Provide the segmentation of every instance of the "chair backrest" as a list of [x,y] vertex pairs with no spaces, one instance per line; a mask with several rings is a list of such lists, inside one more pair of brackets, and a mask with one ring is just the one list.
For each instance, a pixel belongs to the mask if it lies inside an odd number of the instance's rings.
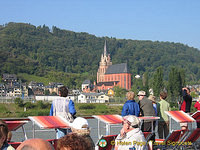
[[196,139],[197,141],[200,136],[200,128],[196,128],[195,131],[194,129],[192,133],[191,131],[191,133],[187,138],[185,141],[186,142],[192,142],[192,143],[196,141]]
[[[106,150],[104,149],[109,150],[110,150],[114,149],[115,145],[114,146],[115,142],[115,138],[118,136],[116,135],[110,135],[106,136],[102,136],[98,142],[98,144],[99,150]],[[102,144],[101,142],[105,142],[106,140],[106,144]]]
[[145,138],[147,142],[148,142],[153,135],[153,133],[151,132],[143,132]]
[[170,141],[177,142],[181,136],[181,134],[182,130],[173,130],[175,131],[171,131],[173,132],[167,136],[169,137],[166,138],[165,142]]

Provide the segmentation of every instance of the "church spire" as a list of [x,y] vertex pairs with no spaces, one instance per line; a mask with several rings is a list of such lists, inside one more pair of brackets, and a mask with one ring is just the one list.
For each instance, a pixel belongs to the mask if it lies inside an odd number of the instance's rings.
[[105,39],[104,50],[104,58],[107,54],[106,45],[106,41]]

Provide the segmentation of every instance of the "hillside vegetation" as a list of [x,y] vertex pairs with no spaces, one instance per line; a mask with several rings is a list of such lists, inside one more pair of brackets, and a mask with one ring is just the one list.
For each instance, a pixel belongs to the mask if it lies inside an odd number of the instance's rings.
[[0,26],[0,73],[13,73],[19,75],[22,80],[27,81],[32,77],[33,78],[41,77],[46,83],[50,80],[56,82],[62,82],[71,87],[80,87],[82,81],[88,78],[92,80],[96,80],[96,74],[103,49],[105,40],[107,41],[107,51],[110,53],[113,64],[127,62],[131,72],[134,76],[138,74],[142,75],[143,73],[148,71],[151,76],[158,66],[163,66],[164,70],[165,80],[167,80],[169,71],[171,66],[176,66],[185,70],[186,80],[195,83],[199,82],[200,76],[200,52],[199,50],[180,43],[158,42],[120,39],[105,37],[98,37],[85,33],[78,33],[60,29],[54,26],[51,29],[45,25],[36,27],[34,25],[22,23],[9,23]]

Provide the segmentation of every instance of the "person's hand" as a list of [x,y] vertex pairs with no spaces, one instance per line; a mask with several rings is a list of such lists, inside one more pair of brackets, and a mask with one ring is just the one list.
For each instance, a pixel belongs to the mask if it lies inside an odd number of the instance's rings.
[[120,132],[120,136],[123,137],[124,137],[126,133],[125,132],[123,127]]

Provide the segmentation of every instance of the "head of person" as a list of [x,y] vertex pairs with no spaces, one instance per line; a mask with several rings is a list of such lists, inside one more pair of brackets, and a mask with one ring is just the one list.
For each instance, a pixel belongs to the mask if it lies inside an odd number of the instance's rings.
[[0,120],[0,148],[7,142],[8,128],[6,123],[2,120]]
[[123,122],[122,122],[125,133],[126,133],[136,128],[139,128],[140,126],[141,121],[140,120],[137,116],[133,115],[129,115],[124,117],[123,118]]
[[190,88],[186,87],[187,94],[190,94]]
[[160,99],[161,99],[165,100],[167,97],[167,93],[163,91],[161,92],[160,93]]
[[144,91],[139,91],[137,97],[138,95],[138,99],[141,100],[146,96],[146,92]]
[[151,95],[147,98],[153,102],[151,103],[156,103],[156,97],[153,95]]
[[75,133],[77,133],[79,135],[89,134],[90,132],[88,121],[84,118],[80,117],[78,117],[74,119],[73,123],[70,124],[72,132]]
[[89,150],[91,149],[90,145],[86,139],[82,136],[77,135],[79,134],[74,133],[70,133],[59,139],[58,138],[57,144],[57,148],[55,149],[60,150]]
[[59,88],[59,96],[63,97],[67,97],[68,95],[68,90],[66,86],[63,86]]
[[17,150],[54,150],[53,146],[47,141],[43,139],[39,139],[37,138],[35,139],[30,139],[26,140],[20,144],[17,148]]
[[135,96],[134,92],[130,91],[126,93],[126,96],[127,100],[134,100]]

